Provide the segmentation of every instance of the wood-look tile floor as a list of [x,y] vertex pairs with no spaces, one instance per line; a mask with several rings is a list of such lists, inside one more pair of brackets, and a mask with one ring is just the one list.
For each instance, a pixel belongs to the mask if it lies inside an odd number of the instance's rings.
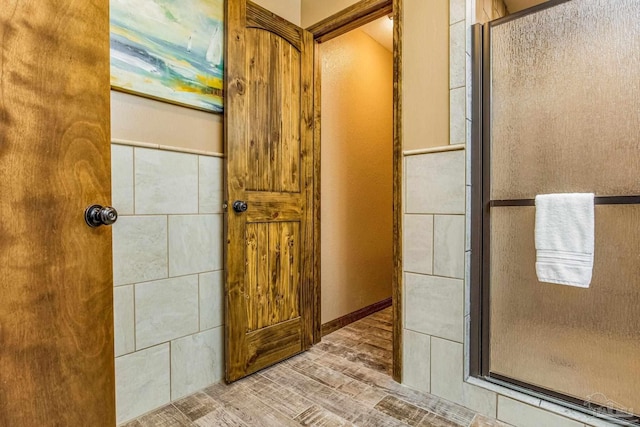
[[476,427],[507,426],[502,423],[486,418],[467,409],[431,395],[415,391],[396,383],[391,377],[392,344],[391,339],[391,309],[388,308],[325,336],[321,343],[306,352],[230,385],[217,384],[127,423],[125,427],[191,427],[238,426],[243,427],[266,426],[270,427],[293,426],[367,426]]

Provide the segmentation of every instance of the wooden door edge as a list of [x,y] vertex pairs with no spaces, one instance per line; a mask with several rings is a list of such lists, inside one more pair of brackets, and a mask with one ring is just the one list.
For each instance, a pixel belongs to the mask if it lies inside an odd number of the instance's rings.
[[[331,39],[388,14],[391,7],[394,19],[393,30],[393,266],[392,289],[393,323],[393,379],[398,382],[402,382],[402,280],[403,276],[402,265],[402,136],[402,0],[363,0],[308,28],[317,44]],[[320,342],[322,337],[320,272],[321,229],[320,216],[321,198],[320,187],[321,165],[321,59],[316,45],[314,51],[314,139],[313,143],[314,181],[313,223],[314,237],[314,335],[313,344]]]
[[402,191],[403,185],[402,180],[403,172],[402,133],[402,57],[403,17],[402,10],[403,0],[393,0],[393,118],[393,242],[393,263],[394,267],[392,289],[393,321],[393,380],[402,383],[403,364],[403,350],[402,346],[403,338],[402,310],[403,294],[403,266],[402,262],[403,244],[403,214]]

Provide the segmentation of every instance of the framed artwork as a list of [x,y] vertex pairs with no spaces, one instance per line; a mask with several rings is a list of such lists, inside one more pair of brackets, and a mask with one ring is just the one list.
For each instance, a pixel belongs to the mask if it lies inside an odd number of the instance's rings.
[[223,0],[110,0],[110,29],[111,85],[113,89],[210,112],[222,112],[223,108]]

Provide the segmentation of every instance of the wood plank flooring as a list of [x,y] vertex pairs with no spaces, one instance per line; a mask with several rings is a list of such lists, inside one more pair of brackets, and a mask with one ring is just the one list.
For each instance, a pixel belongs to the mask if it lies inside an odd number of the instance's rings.
[[392,346],[391,335],[392,331],[391,308],[387,308],[349,325],[324,337],[322,341],[307,352],[230,385],[217,384],[127,423],[122,427],[206,427],[229,426],[247,427],[262,426],[268,427],[309,426],[335,427],[344,426],[388,427],[401,426],[432,427],[506,427],[504,423],[489,419],[470,410],[430,395],[412,390],[393,381],[391,377]]

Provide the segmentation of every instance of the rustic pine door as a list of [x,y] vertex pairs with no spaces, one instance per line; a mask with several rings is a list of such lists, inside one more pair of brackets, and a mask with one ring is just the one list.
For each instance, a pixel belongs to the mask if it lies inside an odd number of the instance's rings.
[[312,221],[313,173],[312,167],[313,143],[313,40],[312,35],[247,0],[226,1],[227,50],[226,63],[226,111],[227,195],[228,205],[226,228],[227,235],[226,340],[226,377],[229,382],[236,380],[309,348],[313,337],[313,295],[312,286],[313,244]]
[[115,426],[111,231],[108,227],[90,228],[84,222],[84,210],[88,205],[110,203],[109,54],[108,0],[1,0],[0,5],[0,426],[26,427],[31,426]]

